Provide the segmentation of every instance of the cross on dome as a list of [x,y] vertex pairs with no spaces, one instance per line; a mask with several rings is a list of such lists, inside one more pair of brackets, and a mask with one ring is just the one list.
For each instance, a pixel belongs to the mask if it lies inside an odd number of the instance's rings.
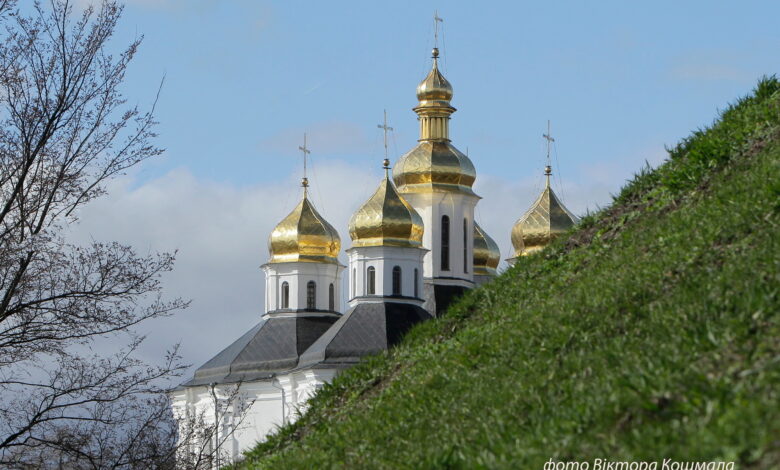
[[299,146],[298,149],[302,151],[303,157],[303,171],[302,186],[305,191],[308,186],[307,171],[307,157],[311,152],[307,145],[307,136],[304,132],[303,142],[303,146]]
[[388,126],[387,115],[386,109],[384,112],[384,117],[383,124],[378,124],[377,127],[383,129],[384,137],[384,143],[385,157],[383,163],[383,167],[387,173],[389,166],[390,162],[388,156],[388,132],[394,130],[392,127]]
[[443,23],[443,18],[439,17],[438,14],[437,10],[435,10],[434,15],[434,48],[436,52],[435,52],[438,56],[438,31],[439,23]]
[[550,150],[551,144],[556,141],[551,135],[550,126],[551,128],[550,120],[548,120],[547,133],[543,134],[543,138],[547,140],[547,163],[545,169],[545,175],[547,180],[546,183],[549,188],[550,182],[550,176],[552,173],[550,155]]

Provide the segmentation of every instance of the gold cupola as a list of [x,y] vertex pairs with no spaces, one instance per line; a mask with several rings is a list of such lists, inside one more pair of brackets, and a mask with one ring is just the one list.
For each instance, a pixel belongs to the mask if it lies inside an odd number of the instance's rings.
[[544,190],[526,213],[513,226],[511,237],[515,257],[525,256],[540,251],[552,241],[578,222],[578,218],[571,213],[562,203],[550,186],[551,168],[548,164],[545,169],[546,183]]
[[500,259],[500,251],[496,242],[475,222],[473,225],[473,271],[474,275],[482,275],[497,276],[497,269]]
[[419,107],[433,107],[452,108],[452,113],[456,110],[451,107],[449,102],[452,98],[453,94],[453,90],[451,85],[441,73],[438,69],[438,49],[434,47],[432,56],[433,60],[433,65],[432,69],[422,82],[417,86],[417,97],[419,101]]
[[353,247],[385,246],[406,247],[413,247],[418,248],[422,246],[423,222],[419,215],[398,193],[389,176],[389,161],[385,159],[385,177],[375,192],[352,216],[349,223],[349,231]]
[[433,48],[433,63],[431,71],[417,87],[418,106],[412,109],[417,113],[420,126],[420,137],[417,146],[399,159],[393,171],[393,179],[400,193],[423,193],[435,191],[458,192],[473,195],[472,186],[476,178],[476,171],[470,159],[451,144],[449,136],[449,116],[457,110],[449,104],[453,94],[452,86],[441,73],[438,68],[438,48]]
[[304,191],[302,199],[295,209],[276,226],[269,237],[268,244],[270,256],[270,263],[299,262],[307,262],[339,264],[337,259],[341,246],[341,242],[337,230],[320,215],[309,200],[307,193],[308,180],[304,177],[303,182]]

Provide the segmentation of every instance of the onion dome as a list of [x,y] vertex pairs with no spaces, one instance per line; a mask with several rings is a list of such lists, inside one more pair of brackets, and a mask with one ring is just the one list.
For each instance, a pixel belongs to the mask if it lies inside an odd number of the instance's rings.
[[437,61],[439,53],[437,48],[433,48],[433,66],[427,77],[417,86],[417,97],[421,106],[449,106],[449,102],[453,96],[453,88],[446,78],[439,72]]
[[422,247],[423,221],[419,215],[398,193],[387,173],[376,191],[352,216],[349,223],[349,231],[353,247],[384,246],[409,247]]
[[341,242],[337,230],[324,219],[316,210],[309,200],[305,188],[303,198],[293,211],[280,222],[271,233],[268,243],[271,263],[296,262],[338,263],[337,259],[341,246]]
[[571,227],[578,222],[578,218],[571,213],[562,203],[552,189],[549,182],[550,170],[549,165],[546,169],[547,182],[543,191],[531,207],[513,226],[511,237],[516,257],[529,255],[541,250],[553,240],[567,231]]
[[496,242],[475,222],[473,232],[473,255],[474,275],[488,275],[493,276],[497,275],[497,269],[500,259],[500,251]]
[[472,187],[476,177],[476,171],[470,159],[451,144],[449,137],[449,123],[450,115],[457,110],[448,103],[453,95],[452,87],[439,71],[437,66],[438,50],[434,48],[432,70],[417,88],[418,106],[414,108],[420,123],[420,137],[418,145],[399,159],[393,171],[393,179],[400,193],[427,193],[435,191],[458,192],[473,195]]

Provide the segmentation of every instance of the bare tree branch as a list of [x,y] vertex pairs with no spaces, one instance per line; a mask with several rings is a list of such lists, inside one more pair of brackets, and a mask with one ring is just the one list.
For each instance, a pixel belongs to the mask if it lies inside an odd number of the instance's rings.
[[143,38],[136,39],[116,55],[109,44],[123,10],[114,0],[103,0],[98,8],[89,7],[77,15],[68,0],[35,1],[30,14],[20,13],[14,0],[0,0],[0,241],[0,467],[9,468],[173,468],[178,428],[170,412],[165,386],[183,372],[176,346],[154,366],[137,359],[142,338],[132,330],[138,323],[165,316],[188,304],[180,299],[164,300],[161,290],[161,276],[173,269],[175,254],[139,254],[130,247],[113,242],[96,242],[80,246],[66,242],[67,225],[75,223],[80,208],[105,192],[106,183],[129,168],[163,152],[153,144],[156,123],[153,116],[159,92],[147,111],[128,105],[119,88]]

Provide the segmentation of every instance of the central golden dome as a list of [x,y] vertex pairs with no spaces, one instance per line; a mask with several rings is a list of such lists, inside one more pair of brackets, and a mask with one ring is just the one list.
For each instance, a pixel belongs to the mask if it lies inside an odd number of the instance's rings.
[[474,221],[473,232],[473,255],[474,275],[488,275],[493,276],[497,275],[497,269],[500,259],[500,251],[496,242]]
[[457,192],[473,195],[472,187],[476,177],[474,165],[469,158],[450,143],[449,134],[449,117],[455,110],[449,102],[453,95],[452,87],[439,71],[437,65],[438,49],[433,50],[433,65],[430,72],[417,88],[418,106],[414,108],[420,123],[420,137],[418,145],[399,159],[393,171],[393,179],[400,193],[424,193],[436,191]]
[[278,224],[270,235],[268,243],[271,263],[298,262],[338,263],[337,259],[341,245],[340,238],[336,229],[325,220],[316,210],[308,199],[305,191],[303,198],[293,211]]
[[387,174],[373,195],[354,213],[349,222],[349,231],[353,247],[381,246],[418,247],[422,246],[423,222],[419,215],[398,193]]
[[476,178],[476,172],[473,164],[468,157],[446,141],[420,141],[417,146],[400,158],[393,170],[393,179],[401,193],[416,192],[429,192],[435,190],[473,194],[472,186]]
[[515,257],[524,256],[540,251],[552,241],[577,223],[578,219],[564,206],[550,187],[549,174],[545,189],[527,212],[517,221],[513,227],[511,236]]

